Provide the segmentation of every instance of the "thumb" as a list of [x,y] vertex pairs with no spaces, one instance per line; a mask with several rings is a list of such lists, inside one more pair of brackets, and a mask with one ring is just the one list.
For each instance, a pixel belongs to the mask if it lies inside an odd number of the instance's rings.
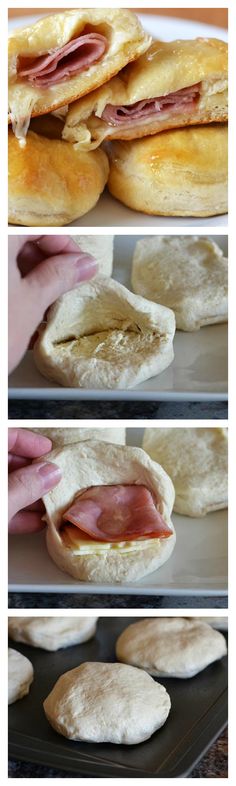
[[90,255],[79,251],[76,253],[69,253],[56,255],[48,258],[38,264],[27,276],[24,280],[24,284],[28,290],[28,295],[31,305],[32,323],[32,332],[36,328],[43,317],[45,311],[59,297],[66,292],[72,289],[80,283],[92,278],[98,272],[98,266],[96,260]]
[[19,469],[10,473],[8,489],[9,495],[9,521],[18,511],[35,502],[56,485],[61,480],[61,472],[59,466],[50,462],[42,461]]

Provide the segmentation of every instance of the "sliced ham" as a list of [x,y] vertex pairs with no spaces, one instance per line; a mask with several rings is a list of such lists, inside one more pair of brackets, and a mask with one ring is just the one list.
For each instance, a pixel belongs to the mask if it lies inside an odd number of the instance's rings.
[[102,57],[107,48],[107,39],[103,35],[96,33],[89,33],[73,39],[62,47],[47,54],[33,59],[20,57],[18,59],[18,67],[17,71],[19,77],[27,78],[29,82],[39,87],[47,88],[62,81],[68,77],[77,75],[80,72],[88,68]]
[[171,535],[172,531],[165,522],[162,516],[156,508],[151,492],[144,485],[114,485],[92,487],[78,496],[70,507],[63,515],[63,522],[70,522],[96,541],[115,542],[132,540],[145,537],[156,538],[165,538]]
[[160,116],[163,111],[180,111],[183,107],[192,108],[199,96],[200,83],[193,86],[185,88],[165,96],[139,101],[129,106],[114,106],[108,103],[103,112],[102,117],[108,124],[115,125],[124,125],[148,118],[152,119],[155,115]]

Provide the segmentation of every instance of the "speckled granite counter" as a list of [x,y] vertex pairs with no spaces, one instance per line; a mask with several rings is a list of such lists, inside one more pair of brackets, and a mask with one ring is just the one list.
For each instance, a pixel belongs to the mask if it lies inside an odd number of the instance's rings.
[[[207,753],[193,770],[190,776],[192,778],[227,778],[228,746],[227,729],[211,747]],[[75,776],[71,773],[39,765],[13,760],[9,760],[9,778],[69,778],[80,777],[79,773]],[[82,778],[87,777],[83,775]]]
[[228,406],[226,402],[165,402],[124,402],[118,401],[114,402],[84,401],[79,402],[65,401],[11,400],[9,403],[9,419],[43,419],[48,420],[57,418],[62,419],[140,419],[196,419],[228,419]]
[[175,597],[163,596],[121,595],[87,594],[78,595],[73,593],[16,593],[10,592],[8,598],[8,605],[9,609],[16,608],[39,608],[37,609],[52,608],[72,609],[85,608],[152,608],[156,609],[161,608],[195,608],[224,609],[228,608],[228,601],[227,597],[183,596]]

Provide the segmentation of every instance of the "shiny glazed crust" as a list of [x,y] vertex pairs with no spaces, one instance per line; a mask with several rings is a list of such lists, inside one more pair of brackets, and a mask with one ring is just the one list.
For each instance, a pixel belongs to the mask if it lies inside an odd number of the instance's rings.
[[9,223],[30,226],[62,226],[69,223],[88,212],[96,203],[107,181],[109,167],[106,154],[101,150],[85,153],[75,150],[74,146],[63,141],[45,138],[31,132],[28,134],[25,146],[21,147],[14,135],[10,130],[9,140]]
[[227,213],[227,124],[216,124],[169,131],[132,142],[114,142],[109,153],[110,161],[110,171],[108,186],[112,195],[132,209],[154,215],[191,216],[202,217]]

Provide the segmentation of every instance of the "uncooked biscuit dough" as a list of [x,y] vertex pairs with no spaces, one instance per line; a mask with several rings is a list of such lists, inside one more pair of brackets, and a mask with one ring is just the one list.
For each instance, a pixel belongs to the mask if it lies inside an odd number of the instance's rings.
[[9,648],[8,651],[8,704],[11,704],[28,694],[34,676],[33,667],[29,659],[16,650]]
[[29,429],[46,437],[52,441],[52,447],[62,446],[68,444],[89,440],[95,440],[125,445],[126,439],[126,429],[121,427],[101,428],[76,428],[78,427],[71,428],[67,427],[63,428],[33,428],[35,427]]
[[87,641],[95,635],[97,622],[98,617],[10,617],[8,623],[9,636],[15,641],[20,642],[49,651],[54,651]]
[[[141,55],[150,46],[151,38],[143,29],[136,15],[128,9],[90,8],[81,9],[72,9],[42,17],[33,24],[13,31],[9,38],[9,107],[10,119],[19,138],[24,140],[31,116],[43,115],[68,104],[77,98],[90,92],[108,80],[128,63]],[[77,73],[65,73],[62,79],[55,82],[49,75],[49,84],[41,85],[21,73],[21,57],[24,67],[31,65],[32,61],[43,56],[55,53],[55,59],[61,48],[86,33],[98,34],[105,37],[106,48],[96,61],[91,63],[90,58]],[[76,55],[70,54],[68,57],[70,65],[70,58]],[[87,47],[86,56],[89,49],[89,42]]]
[[228,454],[228,447],[227,428],[197,428],[185,427],[183,428],[149,428],[144,431],[143,447],[153,460],[159,462],[171,478],[175,488],[175,497],[174,510],[178,513],[194,517],[201,517],[212,511],[227,508],[228,464],[227,458]]
[[169,714],[171,705],[170,698],[165,688],[156,682],[148,675],[135,668],[116,663],[91,662],[85,663],[61,676],[44,702],[44,711],[49,722],[56,731],[69,739],[97,743],[110,742],[108,743],[132,745],[140,743],[147,739],[164,724]]
[[125,629],[117,640],[116,647],[116,653],[118,660],[145,670],[154,676],[163,677],[189,678],[194,676],[215,661],[223,657],[227,651],[226,642],[224,636],[205,623],[199,622],[197,618],[188,619],[179,617],[171,618],[150,618],[136,622]]
[[47,323],[41,326],[39,337],[34,346],[34,356],[37,367],[45,377],[67,387],[75,387],[95,389],[127,389],[135,386],[163,371],[173,360],[173,340],[175,329],[175,317],[171,310],[133,294],[121,284],[109,278],[98,276],[93,280],[80,286],[60,297],[47,313]]
[[[140,448],[114,445],[97,441],[88,441],[57,448],[47,455],[47,460],[54,462],[61,468],[62,478],[55,488],[43,497],[46,510],[47,532],[47,545],[50,555],[59,567],[80,581],[123,583],[128,580],[134,581],[159,568],[170,556],[174,548],[176,537],[171,518],[174,496],[173,485],[161,466],[151,461],[145,452]],[[66,546],[61,530],[63,513],[69,508],[78,493],[93,486],[117,485],[115,484],[143,484],[152,494],[158,510],[173,533],[167,538],[146,538],[118,543],[80,542],[79,532],[74,543]]]
[[85,235],[71,235],[72,240],[79,245],[80,249],[84,252],[90,254],[95,258],[98,265],[98,274],[101,274],[105,276],[112,276],[113,260],[113,247],[114,235],[108,235],[104,236],[100,235],[93,236]]
[[144,238],[138,241],[134,252],[132,274],[132,287],[135,293],[173,309],[176,319],[176,327],[181,330],[188,331],[198,330],[202,326],[223,322],[227,321],[228,301],[228,262],[218,244],[209,238],[194,236],[156,236],[151,238]]
[[198,621],[204,622],[210,625],[217,630],[222,630],[227,631],[228,629],[228,617],[213,616],[211,617],[198,617]]

